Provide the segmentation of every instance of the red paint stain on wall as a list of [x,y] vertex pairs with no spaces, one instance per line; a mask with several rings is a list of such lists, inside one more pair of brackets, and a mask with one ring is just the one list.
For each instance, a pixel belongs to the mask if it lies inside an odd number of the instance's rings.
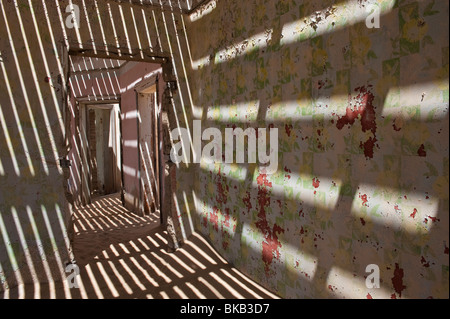
[[362,201],[362,206],[364,206],[368,207],[367,202],[368,204],[368,196],[365,194],[359,196]]
[[285,174],[285,177],[289,179],[291,178],[291,174],[290,176],[291,172],[292,174],[291,170],[286,167],[284,169],[287,174]]
[[229,228],[230,226],[230,215],[229,208],[227,208],[226,207],[225,212],[224,220],[221,225],[222,227],[222,231],[224,230],[224,226],[225,227]]
[[219,212],[217,207],[214,207],[213,210],[214,211],[210,213],[210,221],[213,225],[214,230],[217,232],[218,232],[218,223],[219,219],[218,216],[218,212]]
[[251,209],[252,209],[252,205],[250,195],[250,191],[248,191],[247,190],[246,195],[243,199],[243,200],[245,207],[246,205],[247,211],[249,214]]
[[300,209],[298,213],[300,217],[304,217],[304,213],[303,209]]
[[[278,198],[277,202],[280,209],[282,208],[282,201],[279,199]],[[281,214],[283,215],[283,213],[281,210],[280,213]]]
[[[319,189],[320,184],[320,180],[318,178],[314,178],[312,181],[312,183],[313,187],[317,189],[318,187]],[[315,194],[318,192],[314,191],[314,195]]]
[[223,177],[221,173],[221,168],[219,168],[219,170],[218,177],[216,181],[217,191],[216,200],[218,204],[223,204],[227,203],[229,188],[229,187],[225,182]]
[[377,139],[373,137],[371,137],[365,142],[360,142],[360,149],[361,147],[364,151],[365,156],[368,158],[373,158],[374,154],[374,150]]
[[342,129],[345,125],[353,125],[355,122],[356,118],[364,112],[364,107],[362,106],[354,109],[353,109],[349,107],[346,109],[346,114],[343,116],[338,118],[336,125],[338,129]]
[[361,223],[364,227],[366,223],[364,219],[364,218],[360,218]]
[[393,124],[393,127],[395,131],[399,131],[403,128],[400,126],[401,127],[397,126],[396,120]]
[[319,90],[323,88],[325,84],[326,83],[322,80],[319,80],[317,84],[317,87]]
[[441,220],[436,217],[428,216],[428,217],[431,221],[435,223],[436,222]]
[[267,176],[266,174],[262,174],[257,177],[257,181],[258,187],[266,186],[267,187],[272,187],[272,183],[268,181]]
[[300,234],[301,242],[303,245],[304,243],[304,238],[307,236],[308,230],[305,230],[303,226],[301,226]]
[[370,293],[368,293],[366,297],[368,299],[373,299]]
[[312,181],[312,184],[314,188],[318,188],[320,185],[320,180],[316,178],[315,177]]
[[393,286],[397,294],[401,297],[402,291],[407,287],[403,285],[404,270],[401,268],[400,268],[398,263],[395,264],[394,276],[391,280],[393,284]]
[[422,144],[418,150],[417,152],[420,157],[425,157],[427,156],[427,152],[426,152],[424,144]]
[[412,216],[413,220],[418,212],[416,208],[415,208],[413,212],[410,216],[411,218]]
[[262,174],[257,178],[258,188],[258,198],[259,206],[258,221],[256,222],[256,226],[264,236],[264,240],[262,244],[262,259],[265,265],[265,271],[267,276],[270,276],[269,270],[274,258],[279,259],[280,255],[279,249],[282,245],[278,238],[278,234],[284,233],[284,229],[276,224],[275,223],[271,229],[267,220],[266,208],[270,203],[270,197],[268,188],[272,187],[272,183],[267,180],[267,174]]
[[330,285],[328,285],[328,289],[332,291],[333,292],[338,289],[334,286]]
[[374,149],[377,141],[376,132],[377,134],[376,114],[374,104],[373,106],[374,96],[370,90],[371,86],[370,84],[367,88],[363,86],[355,89],[355,92],[360,92],[352,101],[354,105],[347,107],[345,115],[337,119],[336,127],[340,130],[347,125],[353,125],[358,117],[359,118],[363,132],[372,132],[373,136],[366,141],[365,142],[361,141],[360,146],[364,151],[365,156],[368,158],[373,158],[374,154]]
[[290,137],[292,132],[293,126],[291,125],[286,124],[285,127],[286,134]]
[[428,263],[424,257],[423,255],[421,258],[421,262],[423,266],[423,267],[428,268],[430,267],[430,263],[428,260]]

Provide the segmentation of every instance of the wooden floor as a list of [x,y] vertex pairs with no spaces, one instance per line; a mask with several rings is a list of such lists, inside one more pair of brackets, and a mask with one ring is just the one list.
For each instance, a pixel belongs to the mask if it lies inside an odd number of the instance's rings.
[[[68,298],[109,299],[113,298],[164,299],[260,299],[268,299],[277,297],[232,267],[222,258],[215,251],[202,236],[196,233],[191,236],[181,249],[171,254],[167,253],[166,231],[160,226],[159,216],[150,216],[142,217],[132,213],[121,206],[119,198],[117,194],[98,198],[90,205],[76,211],[75,222],[74,255],[80,270],[79,289],[69,289],[67,282],[41,285],[38,293],[34,284],[22,288],[22,297],[29,298]],[[19,293],[11,290],[4,293],[3,298],[20,298]]]

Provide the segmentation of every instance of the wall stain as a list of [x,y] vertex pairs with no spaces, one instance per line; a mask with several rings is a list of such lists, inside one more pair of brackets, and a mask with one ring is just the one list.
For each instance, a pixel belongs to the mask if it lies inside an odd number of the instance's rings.
[[272,183],[267,180],[267,174],[262,174],[257,177],[258,189],[258,198],[259,206],[258,221],[256,222],[256,226],[264,236],[264,240],[262,244],[262,258],[264,265],[266,276],[270,276],[270,266],[272,263],[274,258],[279,259],[280,257],[280,252],[278,249],[282,247],[282,245],[278,238],[278,234],[284,233],[284,229],[275,223],[271,229],[267,220],[266,209],[270,204],[270,197],[268,188],[272,188]]

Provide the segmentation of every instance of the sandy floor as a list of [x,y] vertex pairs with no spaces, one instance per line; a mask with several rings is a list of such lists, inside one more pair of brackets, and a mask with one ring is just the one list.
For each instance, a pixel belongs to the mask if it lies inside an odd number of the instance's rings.
[[[156,216],[141,217],[122,208],[117,194],[97,199],[90,205],[76,212],[74,250],[75,258],[80,269],[79,288],[68,289],[67,285],[57,283],[50,287],[40,286],[39,298],[134,298],[175,299],[224,298],[228,299],[259,298],[269,299],[277,297],[249,279],[230,265],[216,253],[203,237],[198,234],[192,235],[182,248],[171,254],[167,253],[166,234]],[[31,285],[22,292],[28,299],[36,295],[36,289]],[[16,293],[11,291],[4,297],[17,298]]]

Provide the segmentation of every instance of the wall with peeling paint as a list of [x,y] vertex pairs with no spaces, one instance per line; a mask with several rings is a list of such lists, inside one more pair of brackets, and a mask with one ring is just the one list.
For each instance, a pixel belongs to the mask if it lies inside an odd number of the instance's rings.
[[[202,163],[198,169],[195,191],[196,199],[195,227],[208,237],[222,255],[251,277],[286,298],[448,298],[448,182],[449,178],[448,131],[448,1],[371,1],[271,1],[219,1],[204,7],[204,13],[193,16],[187,24],[192,69],[189,73],[196,118],[201,119],[203,127],[227,128],[274,127],[279,129],[279,164],[277,174],[262,175],[256,165]],[[368,289],[365,284],[366,268],[370,264],[378,264],[381,274],[381,289]],[[367,7],[377,3],[381,11],[380,29],[366,28]]]

